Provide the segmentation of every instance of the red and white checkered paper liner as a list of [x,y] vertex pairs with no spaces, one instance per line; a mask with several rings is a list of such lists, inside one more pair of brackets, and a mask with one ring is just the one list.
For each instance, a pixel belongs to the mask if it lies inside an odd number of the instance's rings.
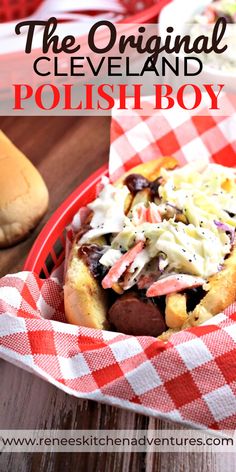
[[[41,280],[34,274],[26,272],[8,276],[0,279],[0,354],[2,358],[40,376],[66,392],[81,398],[91,399],[126,408],[137,412],[180,422],[193,426],[216,429],[235,429],[236,421],[236,308],[230,307],[226,313],[217,315],[210,323],[175,334],[168,343],[161,342],[152,337],[135,337],[113,332],[95,330],[66,324],[64,319],[62,286],[59,282],[60,274],[56,273],[46,281]],[[236,165],[236,133],[236,112],[230,118],[214,117],[210,114],[203,117],[184,116],[173,114],[163,115],[159,112],[153,116],[143,118],[138,114],[127,118],[118,113],[112,117],[111,136],[110,172],[113,179],[132,166],[160,155],[175,155],[181,163],[202,157],[226,165]]]

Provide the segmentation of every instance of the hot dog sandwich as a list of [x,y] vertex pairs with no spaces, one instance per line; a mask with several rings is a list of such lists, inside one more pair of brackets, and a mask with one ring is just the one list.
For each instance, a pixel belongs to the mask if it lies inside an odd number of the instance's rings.
[[87,218],[75,238],[68,263],[64,288],[65,312],[68,321],[78,325],[101,329],[111,329],[128,334],[159,336],[165,340],[174,332],[200,324],[223,310],[236,299],[236,250],[234,243],[236,220],[236,170],[215,164],[208,164],[200,161],[180,167],[175,159],[170,157],[165,157],[137,166],[112,185],[107,178],[103,178],[97,198],[87,206]]

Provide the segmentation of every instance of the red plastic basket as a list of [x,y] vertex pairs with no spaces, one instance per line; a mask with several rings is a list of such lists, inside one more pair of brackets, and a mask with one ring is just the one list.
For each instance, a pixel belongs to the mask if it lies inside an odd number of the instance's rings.
[[35,11],[42,2],[44,0],[0,0],[0,22],[5,22],[23,18],[30,15],[35,12]]

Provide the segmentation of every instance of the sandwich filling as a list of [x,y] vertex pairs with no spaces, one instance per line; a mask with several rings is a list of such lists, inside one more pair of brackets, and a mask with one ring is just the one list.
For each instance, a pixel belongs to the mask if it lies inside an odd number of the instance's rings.
[[189,288],[201,286],[205,289],[207,279],[214,274],[223,269],[225,259],[230,253],[234,242],[236,222],[236,173],[234,169],[215,164],[192,163],[171,171],[162,168],[158,182],[150,182],[140,175],[134,174],[127,177],[123,185],[119,186],[112,185],[107,178],[103,178],[101,189],[95,201],[87,205],[91,211],[91,219],[89,229],[81,238],[80,245],[92,244],[95,238],[106,236],[106,241],[98,262],[103,268],[102,287],[107,288],[119,287],[122,292],[136,286],[141,290],[146,290],[146,297],[159,296]]

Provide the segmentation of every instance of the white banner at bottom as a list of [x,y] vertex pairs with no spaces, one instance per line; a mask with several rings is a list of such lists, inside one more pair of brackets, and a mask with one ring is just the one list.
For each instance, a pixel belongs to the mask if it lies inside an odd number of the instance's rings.
[[5,452],[77,452],[162,452],[183,452],[187,453],[194,452],[220,452],[236,452],[236,432],[228,431],[220,432],[204,431],[185,429],[187,430],[80,430],[0,430],[0,453]]

